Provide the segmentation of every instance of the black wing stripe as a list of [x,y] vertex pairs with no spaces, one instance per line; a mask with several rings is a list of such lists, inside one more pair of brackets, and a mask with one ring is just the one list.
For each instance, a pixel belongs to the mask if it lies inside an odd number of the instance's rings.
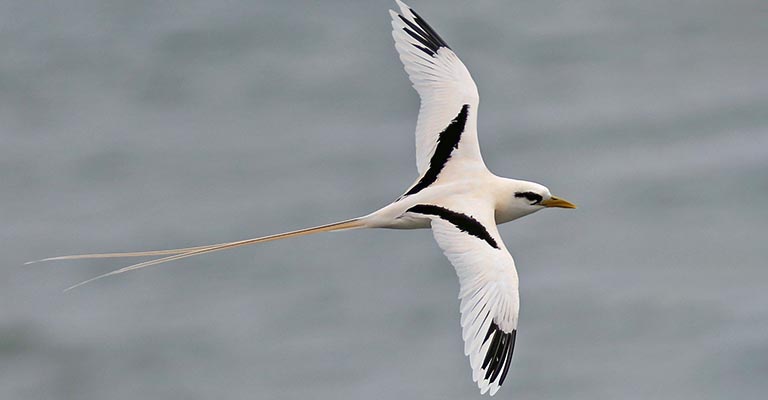
[[406,19],[401,15],[397,16],[408,26],[403,28],[404,31],[427,46],[433,52],[437,52],[440,46],[440,44],[433,40],[429,35],[416,25]]
[[492,365],[489,365],[494,358],[498,350],[500,340],[503,335],[494,334],[488,349],[482,365],[482,368],[486,370],[486,374],[485,379],[489,379],[488,378],[493,369]]
[[497,378],[503,369],[504,362],[506,358],[509,347],[510,340],[509,335],[502,335],[501,344],[499,350],[494,358],[494,362],[493,371],[490,378],[490,382],[494,382]]
[[413,46],[419,49],[425,53],[431,55],[429,56],[433,56],[435,53],[431,50],[428,48],[417,45],[414,44]]
[[417,24],[429,35],[431,39],[441,46],[451,49],[447,44],[427,22],[418,14],[412,9],[410,9],[411,13],[414,15],[414,19]]
[[406,28],[402,28],[406,33],[418,41],[422,44],[428,48],[425,48],[414,44],[414,46],[426,52],[431,56],[432,56],[436,53],[437,49],[435,46],[426,39],[414,32]]
[[487,242],[492,248],[499,249],[498,244],[485,227],[481,223],[471,216],[434,205],[421,204],[408,208],[408,212],[430,215],[434,215],[453,224],[460,230]]
[[407,25],[402,29],[412,37],[425,46],[426,47],[419,46],[414,44],[414,46],[433,57],[441,47],[450,48],[440,36],[417,14],[413,10],[409,8],[414,17],[414,21],[413,23],[398,13],[398,17]]
[[509,370],[516,340],[516,335],[517,331],[513,330],[511,334],[510,346],[509,347],[507,359],[504,366],[504,369],[499,380],[499,387],[503,384]]
[[492,384],[498,377],[499,381],[497,385],[501,386],[505,379],[511,363],[515,344],[517,331],[507,332],[502,331],[493,320],[483,343],[485,343],[492,335],[493,338],[485,356],[482,367],[485,372],[484,378],[489,380]]
[[451,157],[453,150],[458,149],[462,134],[465,128],[469,110],[469,104],[465,104],[457,115],[450,123],[439,135],[434,153],[431,158],[429,167],[418,183],[406,192],[401,198],[417,193],[435,182],[448,161]]

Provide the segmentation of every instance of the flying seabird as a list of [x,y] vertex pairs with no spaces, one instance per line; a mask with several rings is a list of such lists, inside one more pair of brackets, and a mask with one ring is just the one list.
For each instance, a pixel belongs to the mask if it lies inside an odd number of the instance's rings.
[[576,208],[572,203],[552,195],[547,187],[537,183],[499,177],[489,171],[482,159],[477,136],[478,91],[469,71],[450,47],[422,17],[400,0],[396,0],[400,12],[390,10],[396,50],[421,101],[416,128],[416,161],[419,177],[403,194],[390,204],[365,216],[316,227],[251,239],[219,244],[177,249],[124,253],[93,254],[53,257],[42,261],[121,257],[160,256],[164,257],[128,266],[79,283],[70,289],[100,278],[167,262],[237,247],[322,232],[367,228],[412,229],[431,228],[436,241],[455,268],[460,284],[460,318],[465,354],[469,357],[473,378],[482,393],[495,394],[503,383],[509,370],[516,340],[519,306],[518,277],[513,259],[503,242],[496,226],[547,208]]

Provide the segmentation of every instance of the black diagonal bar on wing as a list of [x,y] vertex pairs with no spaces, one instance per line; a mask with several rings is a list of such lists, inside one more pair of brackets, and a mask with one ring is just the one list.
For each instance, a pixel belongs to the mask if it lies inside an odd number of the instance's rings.
[[498,244],[488,231],[484,225],[471,216],[438,206],[427,204],[419,204],[408,209],[408,212],[417,213],[427,215],[433,215],[449,222],[461,231],[478,238],[484,241],[494,248],[499,249]]
[[458,149],[462,134],[464,132],[469,110],[469,104],[464,104],[457,115],[443,131],[439,134],[435,150],[430,160],[429,167],[419,181],[404,194],[401,198],[417,193],[435,182],[448,161],[451,157],[454,150]]

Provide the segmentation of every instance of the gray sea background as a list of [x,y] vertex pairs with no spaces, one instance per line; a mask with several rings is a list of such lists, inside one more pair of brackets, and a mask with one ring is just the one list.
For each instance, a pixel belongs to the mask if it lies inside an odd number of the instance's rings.
[[[427,231],[360,231],[325,234],[218,253],[106,279],[63,294],[64,287],[133,262],[119,259],[22,265],[26,261],[64,254],[184,247],[255,237],[364,215],[396,198],[416,177],[413,136],[419,102],[393,49],[387,1],[4,1],[0,1],[0,362],[0,399],[480,399],[460,337],[456,274]],[[768,390],[768,4],[761,0],[411,1],[410,5],[435,27],[470,69],[481,93],[479,132],[485,160],[495,174],[537,181],[580,206],[578,210],[547,210],[500,227],[519,269],[522,307],[514,361],[498,399],[764,399]]]

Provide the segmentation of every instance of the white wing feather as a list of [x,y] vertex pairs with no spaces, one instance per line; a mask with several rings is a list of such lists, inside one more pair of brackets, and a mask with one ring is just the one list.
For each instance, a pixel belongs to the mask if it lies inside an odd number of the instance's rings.
[[393,34],[397,51],[411,82],[418,93],[421,101],[416,130],[416,147],[417,167],[419,174],[423,174],[429,167],[429,162],[435,149],[439,135],[457,115],[465,104],[469,104],[469,114],[459,147],[451,159],[461,158],[467,161],[475,161],[484,166],[480,152],[477,136],[477,116],[479,97],[475,83],[466,67],[452,50],[446,46],[442,46],[433,54],[425,50],[425,45],[404,30],[411,29],[400,17],[417,26],[422,26],[427,24],[407,6],[398,0],[400,14],[390,10],[392,18]]
[[[460,282],[460,301],[462,335],[465,345],[465,354],[469,356],[474,379],[483,394],[489,390],[491,395],[495,394],[506,376],[511,360],[516,334],[519,306],[518,277],[513,259],[502,242],[495,223],[492,209],[480,210],[475,206],[473,212],[450,207],[454,211],[460,212],[473,218],[484,226],[499,248],[492,247],[488,242],[470,234],[450,222],[434,216],[430,216],[434,236],[441,249],[455,268]],[[499,343],[494,340],[497,334],[501,337]],[[496,330],[492,332],[492,324],[496,325]],[[491,349],[495,342],[499,347]],[[495,355],[489,357],[489,351]],[[502,358],[494,361],[498,355]]]

